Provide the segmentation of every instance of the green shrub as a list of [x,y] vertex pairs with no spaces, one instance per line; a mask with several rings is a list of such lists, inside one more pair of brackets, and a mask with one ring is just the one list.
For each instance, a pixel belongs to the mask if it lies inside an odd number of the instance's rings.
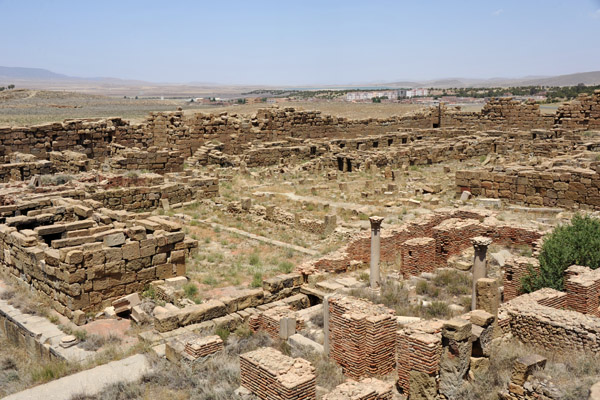
[[252,336],[253,335],[253,331],[252,331],[247,323],[246,323],[237,327],[234,332],[239,338],[246,339]]
[[261,287],[262,285],[262,275],[260,272],[256,272],[253,276],[252,282],[251,283],[251,287],[256,288]]
[[215,286],[218,282],[216,278],[214,276],[210,275],[205,277],[204,276],[203,283],[210,286]]
[[250,255],[249,262],[250,265],[256,266],[260,265],[260,258],[258,254],[256,253],[254,253]]
[[429,289],[429,286],[427,281],[421,280],[417,282],[416,287],[416,293],[420,295],[424,295],[428,293]]
[[221,327],[220,327],[215,330],[215,334],[219,336],[223,341],[224,342],[226,342],[230,335],[230,331],[228,329]]
[[189,282],[183,286],[183,289],[186,297],[190,299],[194,299],[196,296],[198,292],[198,290],[197,286],[193,283]]
[[284,261],[280,263],[279,266],[280,271],[284,272],[285,273],[290,273],[293,271],[294,267],[294,266],[291,262],[287,261]]
[[433,301],[425,310],[426,314],[430,317],[435,318],[446,318],[451,315],[451,311],[447,303],[440,301]]
[[562,291],[564,287],[564,272],[570,265],[581,265],[595,269],[600,266],[600,220],[587,216],[575,215],[570,223],[556,227],[554,231],[545,238],[539,255],[540,269],[538,273],[531,266],[528,273],[521,281],[523,292],[532,292],[545,287],[553,288]]

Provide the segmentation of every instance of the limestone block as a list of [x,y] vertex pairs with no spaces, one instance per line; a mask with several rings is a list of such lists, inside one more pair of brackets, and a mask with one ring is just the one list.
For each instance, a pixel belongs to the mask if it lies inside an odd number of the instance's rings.
[[521,386],[526,382],[530,374],[534,372],[537,369],[544,369],[546,364],[547,359],[539,355],[533,354],[532,354],[518,358],[514,363],[513,368],[511,376],[511,383]]
[[84,258],[83,253],[82,251],[78,250],[72,250],[66,253],[65,262],[68,264],[73,264],[73,265],[82,263]]
[[140,258],[140,251],[139,242],[135,241],[133,242],[125,243],[122,247],[123,259],[128,260],[130,260]]
[[125,243],[125,236],[123,232],[116,232],[118,233],[109,234],[103,237],[103,242],[105,246],[110,247],[114,247],[119,246]]
[[484,310],[493,315],[497,315],[500,300],[499,297],[498,286],[497,282],[493,279],[489,278],[482,278],[477,280],[476,285],[476,299],[477,309]]
[[468,371],[472,349],[471,335],[472,327],[470,322],[456,318],[445,323],[442,328],[442,355],[440,361],[440,369],[439,392],[450,399],[456,398],[457,395],[465,381],[465,377]]
[[471,335],[471,322],[460,318],[455,318],[445,322],[442,328],[442,335],[446,338],[457,341],[463,341],[469,339]]
[[438,400],[438,389],[435,375],[428,374],[420,371],[411,370],[409,374],[410,400]]

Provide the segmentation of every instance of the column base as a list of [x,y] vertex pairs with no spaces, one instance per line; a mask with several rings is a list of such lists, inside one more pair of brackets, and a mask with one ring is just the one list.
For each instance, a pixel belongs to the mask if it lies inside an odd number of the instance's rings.
[[381,288],[379,287],[375,288],[369,287],[368,289],[371,294],[376,295],[381,295]]

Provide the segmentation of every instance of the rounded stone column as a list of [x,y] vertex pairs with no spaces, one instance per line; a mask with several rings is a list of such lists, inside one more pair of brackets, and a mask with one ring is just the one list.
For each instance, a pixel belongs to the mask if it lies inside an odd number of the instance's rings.
[[370,286],[372,290],[379,290],[380,286],[380,270],[379,266],[380,258],[380,232],[381,224],[384,218],[377,216],[373,216],[369,218],[371,226],[371,243],[370,266]]
[[486,257],[488,246],[492,243],[492,239],[488,237],[478,236],[471,239],[474,249],[474,258],[472,270],[472,298],[471,309],[475,310],[477,305],[476,300],[477,296],[476,291],[477,280],[483,278],[487,277],[487,262]]

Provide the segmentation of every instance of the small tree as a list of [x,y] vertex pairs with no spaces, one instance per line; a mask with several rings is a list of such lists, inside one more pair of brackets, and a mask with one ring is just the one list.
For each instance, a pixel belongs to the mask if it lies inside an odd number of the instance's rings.
[[560,291],[564,290],[564,272],[570,265],[580,265],[595,269],[600,268],[600,220],[589,216],[575,215],[569,224],[559,226],[544,240],[539,257],[540,268],[538,272],[530,268],[528,274],[521,281],[523,292],[531,292],[546,287],[553,288]]
[[10,90],[15,88],[15,85],[13,84],[11,84],[6,87]]
[[0,87],[0,92],[5,90],[5,87]]

